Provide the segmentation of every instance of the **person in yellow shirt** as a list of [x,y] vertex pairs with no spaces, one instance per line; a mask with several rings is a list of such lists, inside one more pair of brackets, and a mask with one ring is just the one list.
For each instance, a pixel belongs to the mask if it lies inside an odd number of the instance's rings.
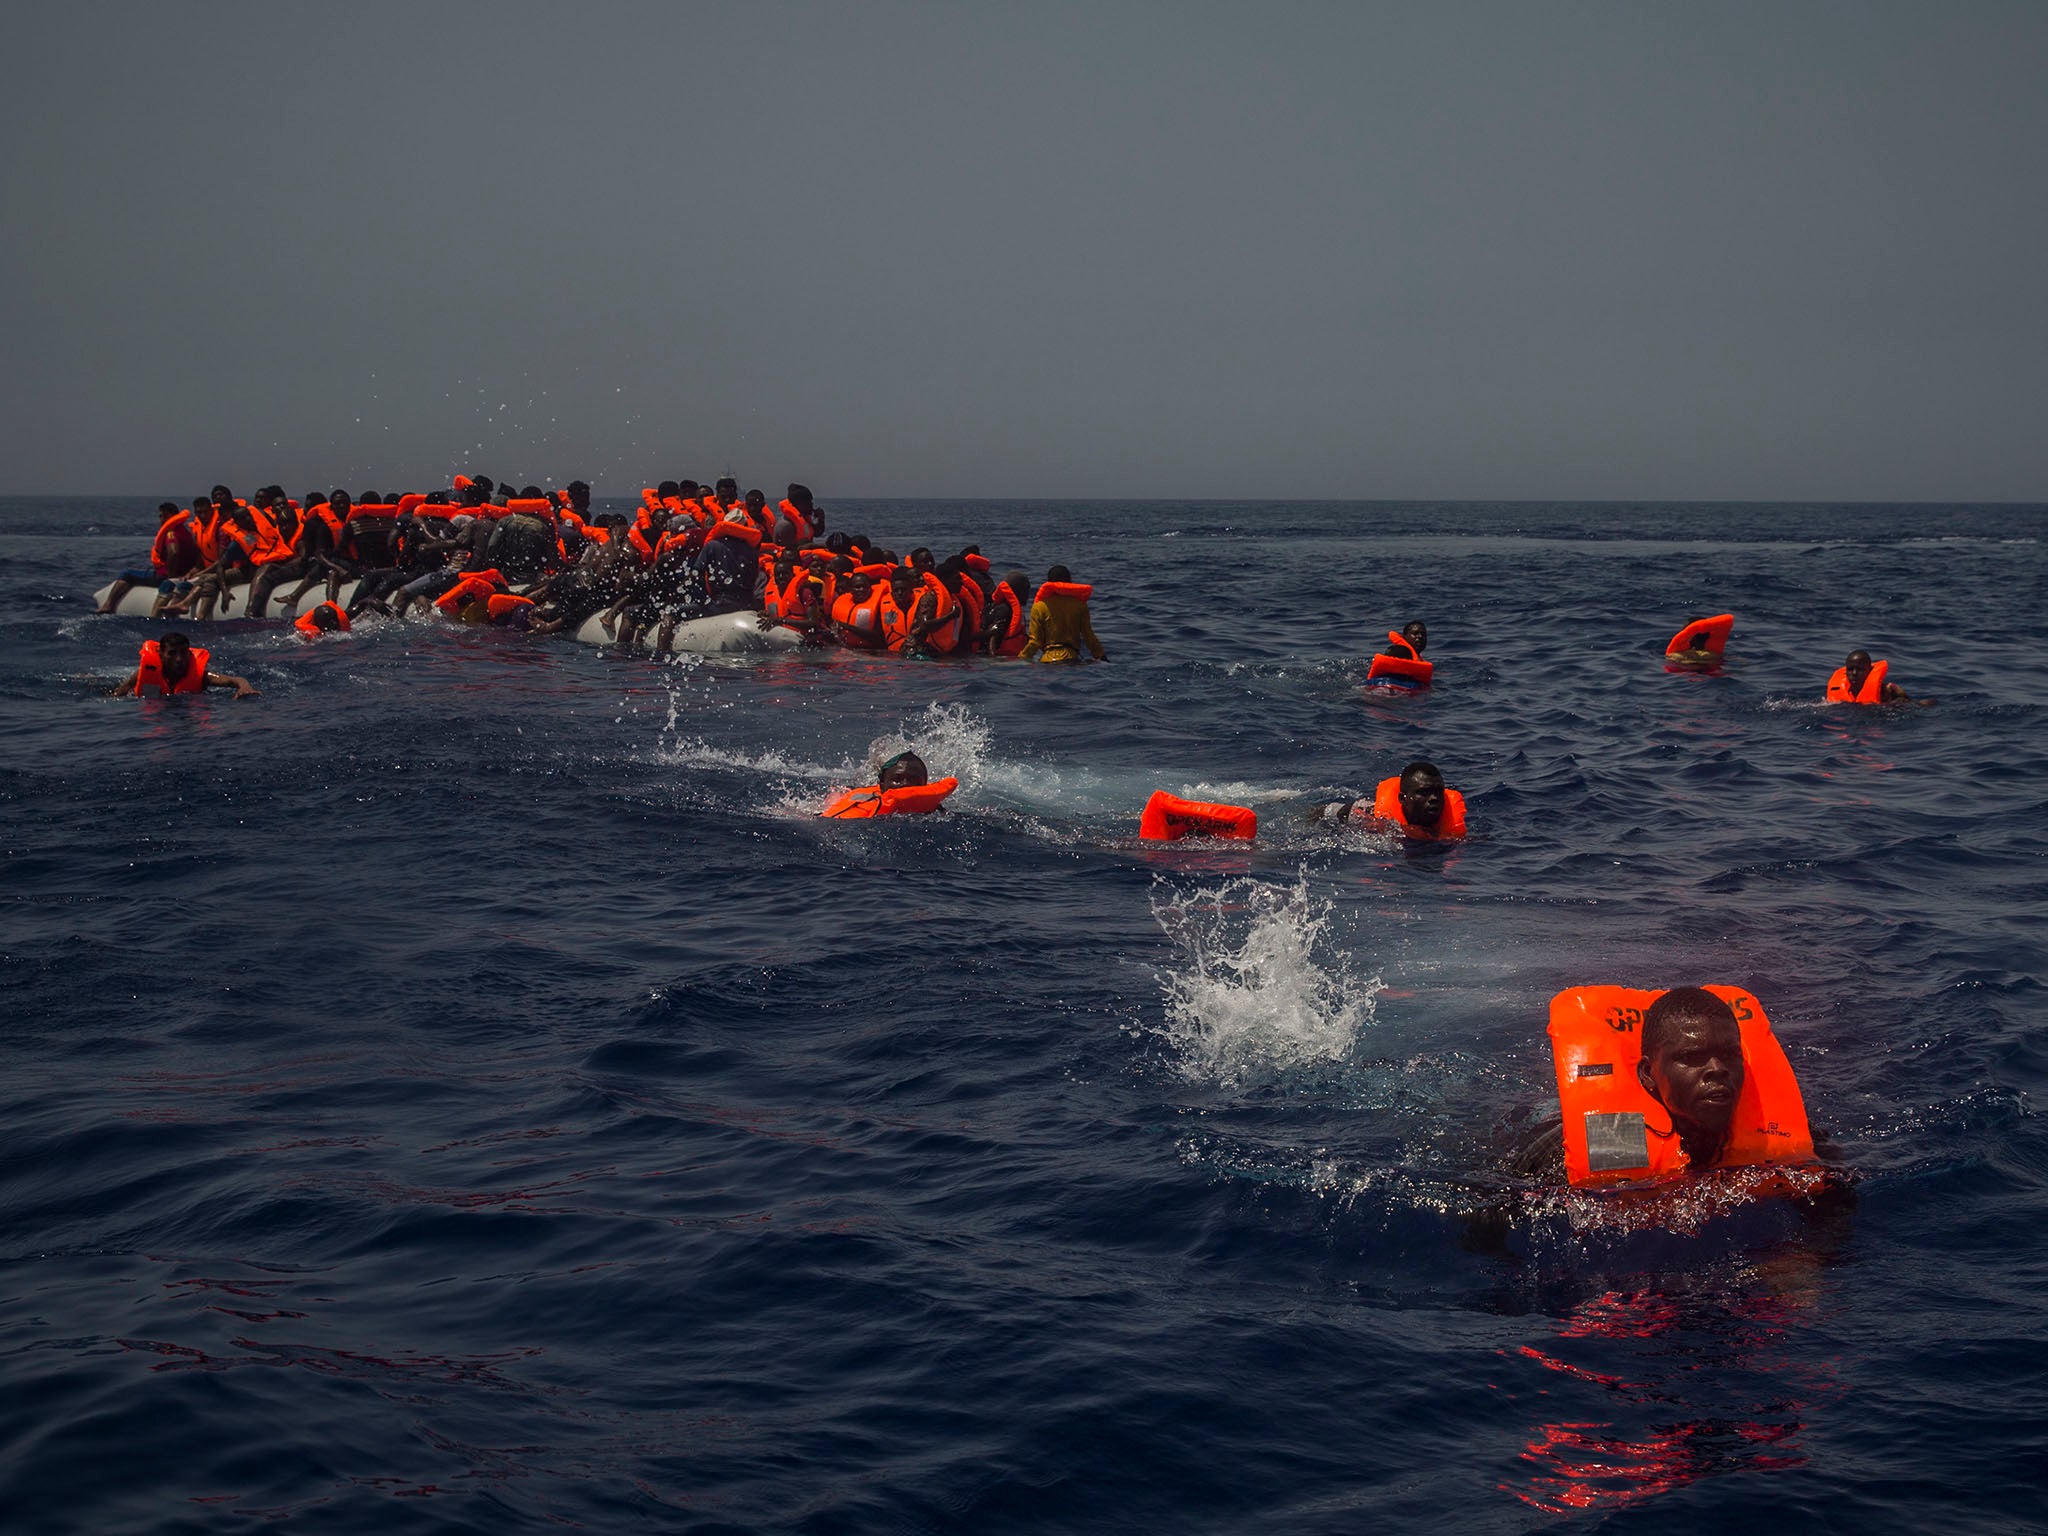
[[1097,662],[1106,660],[1106,653],[1094,632],[1089,614],[1090,585],[1074,583],[1067,567],[1058,564],[1049,570],[1047,580],[1038,590],[1029,615],[1027,641],[1019,656],[1026,661],[1037,660],[1052,663],[1078,663],[1084,659],[1080,651],[1084,646]]

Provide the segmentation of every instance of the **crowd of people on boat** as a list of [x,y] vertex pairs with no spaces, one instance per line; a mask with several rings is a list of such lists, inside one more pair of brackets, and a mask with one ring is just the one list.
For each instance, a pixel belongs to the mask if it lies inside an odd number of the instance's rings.
[[312,492],[296,500],[272,484],[244,500],[223,484],[186,506],[164,501],[147,567],[123,571],[98,610],[113,613],[137,586],[154,586],[149,616],[159,618],[268,617],[274,601],[288,618],[314,589],[325,589],[314,626],[339,629],[368,612],[394,616],[428,608],[454,620],[546,633],[576,630],[595,617],[605,639],[667,651],[678,624],[722,614],[756,612],[809,643],[926,657],[978,654],[1058,663],[1108,659],[1089,615],[1091,588],[1057,565],[1035,584],[1019,569],[998,574],[976,544],[942,558],[922,544],[901,553],[862,533],[832,529],[809,487],[792,482],[776,504],[728,476],[706,487],[686,478],[643,489],[636,513],[592,510],[590,486],[579,479],[555,491],[505,485],[479,474],[432,493]]

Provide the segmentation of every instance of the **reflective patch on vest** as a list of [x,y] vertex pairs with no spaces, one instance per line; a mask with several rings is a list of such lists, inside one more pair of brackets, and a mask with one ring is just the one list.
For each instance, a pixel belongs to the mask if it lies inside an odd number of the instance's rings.
[[1612,1076],[1614,1068],[1612,1063],[1582,1063],[1577,1066],[1574,1076],[1579,1079],[1606,1077]]
[[1589,1112],[1584,1116],[1589,1172],[1603,1172],[1647,1168],[1650,1164],[1644,1115],[1637,1112],[1599,1113]]

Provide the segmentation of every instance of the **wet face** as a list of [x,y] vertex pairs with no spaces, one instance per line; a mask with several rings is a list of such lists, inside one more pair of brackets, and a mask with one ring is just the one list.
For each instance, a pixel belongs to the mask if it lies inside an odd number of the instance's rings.
[[1434,827],[1441,820],[1445,807],[1445,788],[1440,776],[1418,775],[1405,776],[1399,787],[1399,797],[1404,819],[1412,826]]
[[166,678],[174,680],[182,677],[190,667],[192,658],[189,643],[183,636],[168,636],[160,643],[159,652],[161,668]]
[[1845,662],[1846,679],[1852,691],[1859,691],[1872,669],[1872,660],[1868,653],[1860,650],[1850,653]]
[[883,766],[878,779],[879,787],[885,789],[925,785],[928,781],[928,771],[923,761],[916,754],[905,752]]
[[1411,621],[1404,626],[1402,633],[1404,638],[1414,647],[1418,654],[1426,649],[1427,637],[1426,625],[1421,621]]
[[1744,1075],[1739,1028],[1732,1018],[1711,1019],[1687,1017],[1679,1020],[1660,1042],[1657,1053],[1638,1064],[1639,1081],[1669,1109],[1674,1120],[1706,1131],[1720,1133],[1728,1127],[1743,1085]]

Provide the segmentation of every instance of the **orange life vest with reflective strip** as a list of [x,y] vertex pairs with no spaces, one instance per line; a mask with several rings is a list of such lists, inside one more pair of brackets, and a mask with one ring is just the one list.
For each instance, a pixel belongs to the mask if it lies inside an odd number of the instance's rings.
[[846,646],[864,649],[879,649],[885,644],[879,617],[882,596],[888,592],[887,583],[877,583],[865,598],[857,600],[851,590],[840,594],[832,601],[830,615],[835,635]]
[[161,695],[198,693],[204,690],[210,652],[196,646],[190,648],[190,663],[186,671],[174,684],[167,681],[163,671],[159,642],[152,640],[141,644],[139,660],[139,676],[136,693],[140,697],[153,686]]
[[939,809],[944,800],[957,788],[958,778],[948,777],[925,785],[900,787],[884,790],[877,786],[848,790],[828,804],[820,814],[823,818],[842,819],[861,819],[897,814],[925,814]]
[[[1560,992],[1551,1001],[1549,1025],[1563,1125],[1567,1177],[1574,1186],[1589,1187],[1674,1176],[1690,1165],[1668,1111],[1640,1082],[1642,1013],[1664,993],[1611,986],[1588,986]],[[1711,984],[1703,989],[1729,1003],[1740,1029],[1744,1075],[1727,1138],[1715,1166],[1764,1164],[1810,1165],[1816,1162],[1811,1133],[1797,1081],[1759,1001],[1744,989]]]
[[1413,826],[1405,819],[1399,797],[1399,775],[1381,781],[1376,787],[1372,812],[1375,817],[1397,824],[1410,838],[1445,840],[1460,838],[1466,836],[1466,811],[1464,798],[1460,793],[1447,787],[1444,792],[1445,806],[1435,831]]
[[1826,696],[1827,702],[1845,702],[1870,705],[1882,703],[1889,661],[1878,660],[1873,662],[1861,689],[1852,691],[1849,686],[1846,667],[1836,668],[1827,685]]

